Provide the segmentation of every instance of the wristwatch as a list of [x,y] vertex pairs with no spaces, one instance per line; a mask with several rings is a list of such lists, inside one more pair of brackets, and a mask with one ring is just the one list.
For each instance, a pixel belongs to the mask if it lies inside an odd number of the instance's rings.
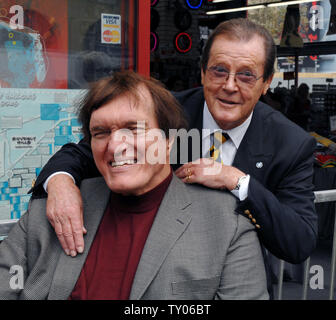
[[239,190],[244,180],[248,178],[248,175],[244,175],[246,176],[241,176],[238,180],[237,184],[233,190]]

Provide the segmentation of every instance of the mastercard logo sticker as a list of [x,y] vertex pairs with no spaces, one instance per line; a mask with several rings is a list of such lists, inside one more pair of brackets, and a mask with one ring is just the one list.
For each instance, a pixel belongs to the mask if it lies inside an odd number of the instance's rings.
[[120,33],[118,31],[114,30],[107,30],[103,32],[103,38],[105,42],[112,43],[119,43],[120,41]]

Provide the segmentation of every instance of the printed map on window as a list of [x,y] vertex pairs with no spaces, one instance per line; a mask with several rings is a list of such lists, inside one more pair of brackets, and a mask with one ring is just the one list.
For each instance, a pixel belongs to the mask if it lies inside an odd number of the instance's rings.
[[15,219],[20,217],[27,209],[30,197],[27,193],[42,168],[52,155],[66,143],[79,141],[81,137],[80,126],[77,120],[75,105],[78,98],[82,96],[83,90],[20,89],[2,89],[0,91],[0,219]]

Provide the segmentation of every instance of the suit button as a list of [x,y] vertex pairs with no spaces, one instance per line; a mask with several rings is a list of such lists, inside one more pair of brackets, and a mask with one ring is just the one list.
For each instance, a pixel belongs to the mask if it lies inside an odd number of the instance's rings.
[[260,229],[260,225],[256,224],[255,226],[256,228]]
[[253,217],[250,213],[248,216],[251,220]]
[[247,216],[248,214],[249,216],[250,212],[249,210],[245,210],[244,212]]
[[256,219],[252,218],[252,222],[255,224],[256,223]]

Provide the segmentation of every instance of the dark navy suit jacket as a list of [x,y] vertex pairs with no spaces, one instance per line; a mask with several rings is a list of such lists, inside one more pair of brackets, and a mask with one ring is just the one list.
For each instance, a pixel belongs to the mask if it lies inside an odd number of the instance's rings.
[[[315,211],[312,179],[313,175],[313,154],[316,144],[315,139],[280,113],[262,102],[258,102],[254,109],[251,122],[238,149],[232,165],[251,176],[249,186],[247,199],[239,203],[239,212],[243,214],[248,209],[260,227],[257,231],[260,239],[264,246],[273,254],[279,258],[292,263],[298,263],[304,261],[312,252],[316,245],[317,237],[317,216]],[[204,97],[202,88],[197,88],[174,94],[185,110],[189,125],[189,129],[202,129],[203,119]]]
[[[236,154],[233,165],[251,176],[249,186],[247,199],[238,203],[238,211],[248,218],[245,212],[249,210],[256,222],[260,227],[257,231],[262,244],[273,254],[279,258],[292,263],[299,263],[306,259],[312,252],[316,245],[317,237],[317,216],[315,211],[312,179],[313,175],[313,154],[316,144],[314,138],[281,114],[262,102],[258,102],[254,109],[251,122]],[[90,146],[82,141],[78,144],[67,144],[52,157],[41,172],[35,184],[33,197],[39,197],[43,194],[42,184],[49,175],[58,171],[66,171],[73,175],[78,185],[85,178],[100,175],[94,164]],[[202,129],[204,100],[202,87],[174,94],[182,105],[189,123],[189,128]]]

